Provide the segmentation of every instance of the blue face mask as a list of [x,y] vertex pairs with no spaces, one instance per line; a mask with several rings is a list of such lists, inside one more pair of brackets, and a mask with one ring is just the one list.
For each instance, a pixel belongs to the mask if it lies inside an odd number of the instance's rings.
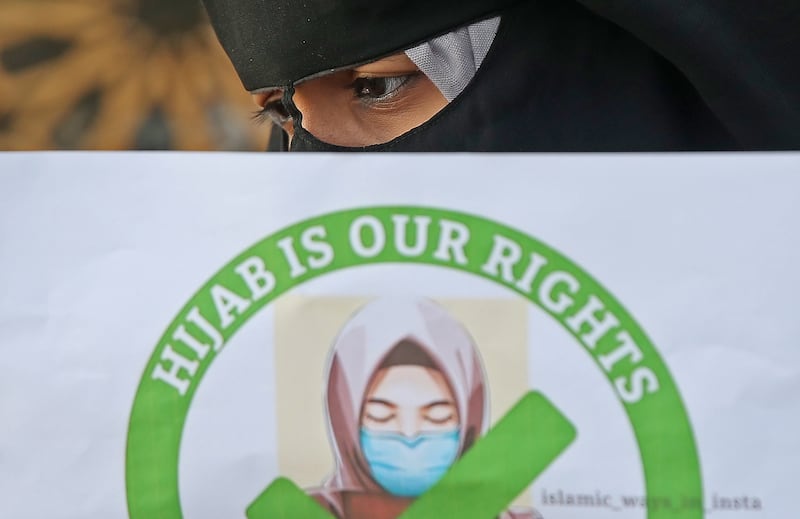
[[459,430],[445,432],[423,433],[410,438],[398,433],[376,432],[362,428],[360,434],[361,446],[367,462],[374,478],[385,490],[394,495],[405,497],[417,497],[426,491],[440,479],[456,459],[459,448]]

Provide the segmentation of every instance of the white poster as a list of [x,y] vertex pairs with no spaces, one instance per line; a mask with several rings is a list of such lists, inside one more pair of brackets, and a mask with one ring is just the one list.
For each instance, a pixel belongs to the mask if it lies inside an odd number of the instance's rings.
[[795,516],[795,487],[800,480],[800,274],[800,154],[583,155],[337,155],[125,153],[6,153],[0,164],[0,518],[254,519],[307,517],[357,519],[457,517],[647,519],[720,517],[784,519]]

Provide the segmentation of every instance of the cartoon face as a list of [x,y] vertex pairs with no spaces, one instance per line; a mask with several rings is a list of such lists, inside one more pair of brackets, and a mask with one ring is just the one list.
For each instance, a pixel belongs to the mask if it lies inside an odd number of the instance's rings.
[[442,478],[459,457],[486,428],[486,400],[485,381],[479,356],[472,339],[461,324],[435,303],[417,298],[384,298],[370,303],[351,318],[338,334],[330,359],[326,400],[329,425],[336,463],[333,475],[325,484],[327,488],[341,488],[351,492],[407,498],[414,498],[427,491]]
[[440,479],[457,458],[460,448],[460,436],[459,419],[455,397],[446,378],[420,346],[403,340],[386,358],[383,365],[377,369],[367,388],[362,406],[360,422],[360,440],[362,451],[374,480],[386,491],[396,496],[415,497],[423,493]]
[[361,427],[376,432],[394,432],[410,438],[426,432],[452,431],[458,428],[459,418],[455,398],[442,372],[432,368],[418,365],[398,365],[379,370],[375,375],[367,391],[361,418]]

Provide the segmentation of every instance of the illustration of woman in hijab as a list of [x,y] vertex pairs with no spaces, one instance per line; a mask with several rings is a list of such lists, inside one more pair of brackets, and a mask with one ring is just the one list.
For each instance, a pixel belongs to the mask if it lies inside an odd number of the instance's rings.
[[[485,376],[477,349],[465,328],[436,303],[422,299],[381,299],[366,305],[346,324],[335,341],[329,358],[325,400],[330,438],[335,461],[333,473],[320,487],[309,490],[309,494],[339,519],[386,519],[398,517],[416,498],[431,488],[486,430],[488,423],[488,400]],[[539,517],[532,509],[521,511],[508,511],[500,516],[504,519],[523,519]]]

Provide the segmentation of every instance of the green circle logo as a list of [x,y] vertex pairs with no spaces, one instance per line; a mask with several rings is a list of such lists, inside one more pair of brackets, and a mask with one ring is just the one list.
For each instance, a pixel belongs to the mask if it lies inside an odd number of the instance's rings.
[[[361,208],[322,215],[282,229],[251,246],[219,270],[192,297],[166,329],[144,370],[131,411],[126,454],[126,483],[129,514],[132,519],[182,518],[178,486],[178,461],[181,440],[187,414],[197,387],[221,350],[247,320],[284,293],[313,278],[347,268],[378,264],[425,264],[459,270],[496,282],[525,298],[558,321],[583,347],[606,377],[624,407],[637,441],[648,496],[673,496],[685,502],[703,503],[700,468],[692,428],[677,388],[663,360],[640,326],[613,296],[581,268],[545,244],[510,227],[477,216],[440,209],[402,206]],[[648,519],[702,518],[702,506],[680,508],[650,507]]]

